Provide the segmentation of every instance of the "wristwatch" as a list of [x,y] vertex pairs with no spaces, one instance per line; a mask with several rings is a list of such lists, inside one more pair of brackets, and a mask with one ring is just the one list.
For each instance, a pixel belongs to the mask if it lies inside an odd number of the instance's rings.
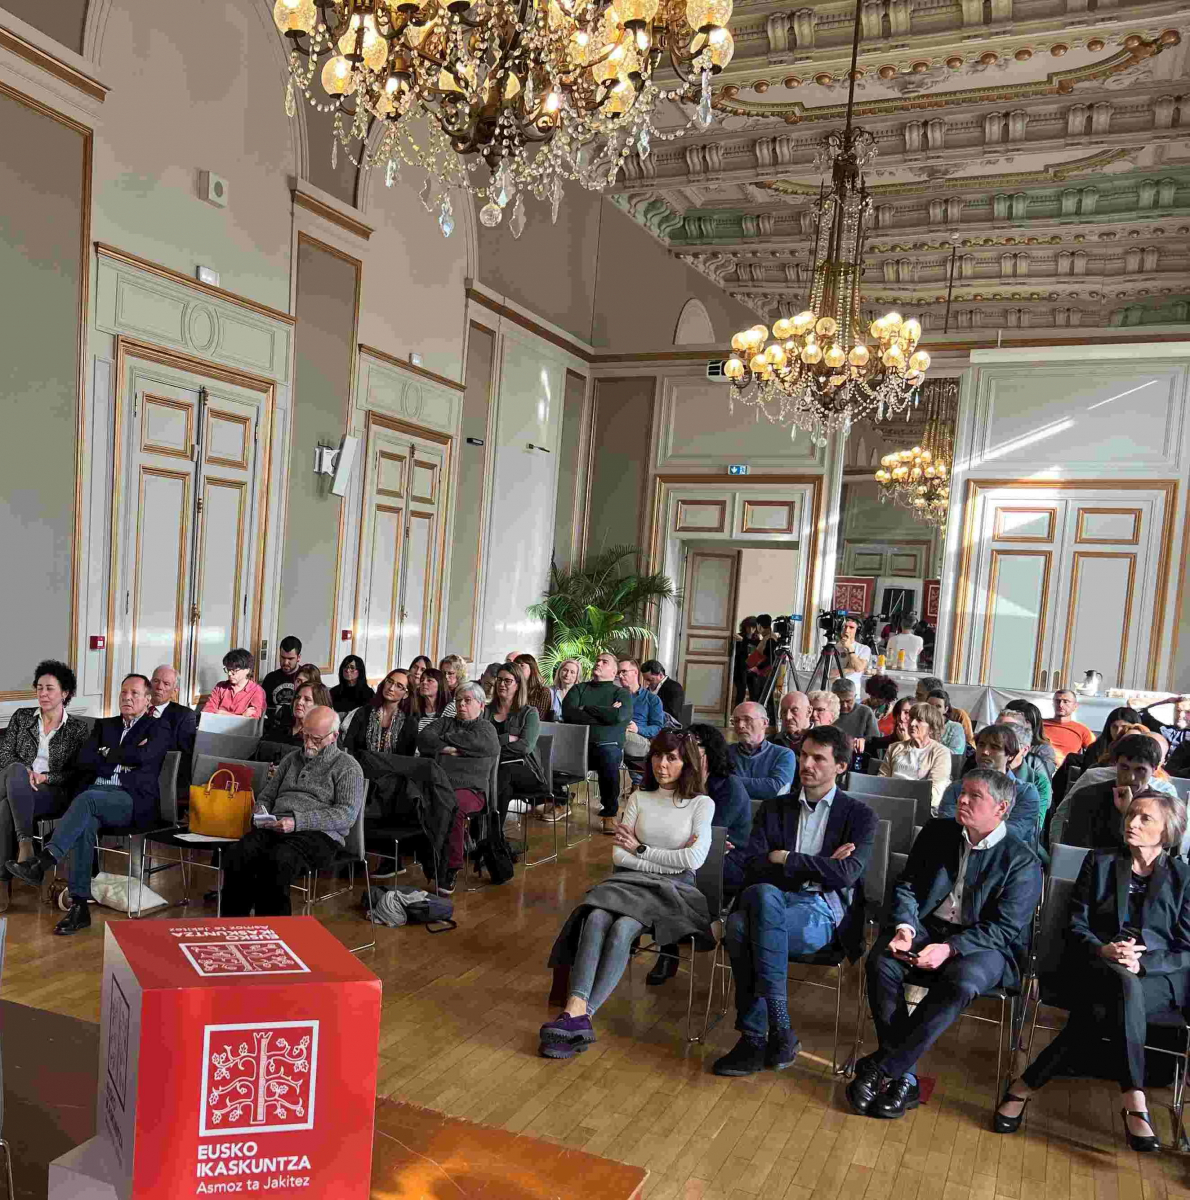
[[647,851],[648,847],[643,843],[638,843],[637,847],[635,848],[635,852],[638,856],[642,856]]

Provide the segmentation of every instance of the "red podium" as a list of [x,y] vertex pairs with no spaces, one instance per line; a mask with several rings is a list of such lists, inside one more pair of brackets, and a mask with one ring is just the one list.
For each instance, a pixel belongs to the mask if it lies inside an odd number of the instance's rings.
[[368,1200],[370,1182],[381,993],[381,982],[312,917],[108,923],[105,935],[101,1050],[96,1137],[50,1165],[50,1200],[184,1200],[258,1192],[272,1196]]

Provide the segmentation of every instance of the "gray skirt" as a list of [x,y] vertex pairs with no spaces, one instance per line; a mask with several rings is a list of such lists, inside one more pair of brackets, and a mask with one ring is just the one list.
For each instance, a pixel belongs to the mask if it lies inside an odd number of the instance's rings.
[[714,942],[711,931],[712,918],[705,898],[694,884],[695,874],[691,870],[664,876],[620,868],[608,879],[592,886],[565,922],[553,946],[548,965],[553,967],[573,964],[584,917],[590,909],[597,908],[637,920],[660,944],[673,944],[693,935],[697,949],[713,949]]

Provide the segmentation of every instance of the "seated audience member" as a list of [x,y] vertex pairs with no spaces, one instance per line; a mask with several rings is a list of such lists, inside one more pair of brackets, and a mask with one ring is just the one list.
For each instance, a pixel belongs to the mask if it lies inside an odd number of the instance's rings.
[[856,619],[848,617],[843,622],[841,635],[837,645],[840,656],[846,667],[848,658],[852,656],[856,657],[861,661],[853,668],[861,677],[869,666],[872,656],[871,648],[858,640],[859,623]]
[[255,659],[247,649],[238,648],[230,651],[224,656],[222,662],[228,678],[215,685],[202,711],[206,713],[240,716],[251,719],[261,719],[265,716],[267,707],[265,694],[261,686],[250,678]]
[[323,680],[321,668],[311,662],[300,666],[295,677],[295,687],[305,682],[322,684]]
[[528,701],[538,712],[540,720],[547,721],[551,719],[553,707],[553,698],[549,688],[541,674],[538,661],[532,654],[524,653],[517,656],[514,663],[524,675],[526,682]]
[[452,698],[458,686],[467,681],[466,661],[459,655],[451,654],[441,660],[438,668],[444,680],[446,694]]
[[418,732],[442,717],[454,717],[456,710],[455,702],[447,688],[443,675],[439,670],[431,667],[423,671],[416,693],[411,694],[410,711]]
[[553,685],[550,689],[551,705],[550,722],[561,723],[563,719],[563,706],[567,693],[581,679],[582,669],[579,659],[569,658],[562,661],[555,670]]
[[265,694],[267,713],[262,715],[273,716],[278,709],[292,705],[296,686],[302,648],[302,642],[297,637],[287,636],[280,641],[278,651],[278,668],[266,674],[260,685]]
[[[1037,756],[1032,753],[1033,729],[1025,713],[1005,708],[998,716],[995,724],[1012,726],[1022,749],[1019,761],[1012,769],[1018,781],[1032,784],[1039,793],[1041,826],[1044,830],[1052,798],[1052,785],[1050,777]],[[964,770],[971,768],[972,762],[969,758]]]
[[1046,734],[1040,709],[1029,700],[1019,699],[1008,702],[1004,711],[1020,713],[1028,724],[1031,732],[1030,749],[1027,755],[1027,761],[1037,769],[1044,772],[1051,781],[1057,767],[1057,755]]
[[424,672],[433,667],[431,660],[423,655],[418,655],[412,661],[408,669],[408,675],[409,693],[411,697],[417,695],[421,678]]
[[944,723],[942,736],[938,740],[953,754],[963,754],[967,752],[968,743],[963,727],[960,722],[948,719],[946,715],[951,709],[949,694],[942,690],[936,690],[931,692],[927,702],[938,710],[943,716]]
[[163,722],[169,736],[167,751],[177,751],[180,755],[177,783],[177,795],[184,798],[188,797],[197,727],[198,715],[193,709],[178,702],[178,678],[176,670],[167,663],[155,668],[150,680],[150,702],[149,715],[159,722]]
[[894,743],[888,747],[885,758],[881,761],[879,775],[887,777],[913,779],[929,779],[931,783],[932,807],[936,811],[943,795],[950,782],[952,765],[949,751],[937,740],[943,730],[943,717],[938,709],[926,703],[916,703],[909,710],[908,741]]
[[454,891],[456,875],[464,865],[465,828],[468,817],[484,808],[490,788],[493,764],[500,756],[500,743],[495,727],[484,716],[485,700],[482,689],[476,682],[466,682],[455,693],[455,713],[443,717],[420,730],[417,740],[418,754],[436,759],[453,785],[458,805],[449,838],[448,862],[441,876],[427,880],[431,888],[448,895]]
[[[1151,738],[1157,746],[1162,760],[1148,781],[1147,788],[1174,797],[1178,796],[1177,790],[1162,767],[1166,750],[1164,738],[1140,723],[1124,724],[1116,722],[1117,742],[1125,736],[1137,735]],[[1114,743],[1109,747],[1107,760],[1103,765],[1085,768],[1065,792],[1064,800],[1068,800],[1077,793],[1092,785],[1110,781],[1117,782],[1117,762]]]
[[879,737],[879,729],[873,711],[865,705],[857,704],[857,694],[855,686],[850,680],[842,679],[832,684],[832,692],[837,699],[839,707],[839,712],[833,723],[851,737],[856,754],[864,754],[868,738]]
[[577,683],[566,694],[563,705],[563,718],[566,723],[589,725],[590,729],[588,744],[588,766],[597,773],[601,807],[602,832],[610,837],[617,831],[615,818],[619,804],[619,772],[623,759],[624,736],[633,714],[633,700],[631,694],[616,682],[618,663],[614,653],[604,652],[597,657],[590,681]]
[[369,703],[376,694],[367,681],[367,671],[363,660],[357,655],[347,655],[341,662],[338,672],[339,683],[331,688],[329,693],[334,710],[342,716]]
[[839,778],[849,767],[854,749],[850,737],[837,726],[815,726],[805,736],[799,757],[800,792],[767,800],[758,811],[747,846],[734,848],[725,865],[725,879],[744,888],[723,934],[736,990],[736,1028],[741,1035],[734,1049],[714,1063],[714,1074],[733,1076],[754,1074],[764,1067],[780,1070],[792,1065],[801,1047],[787,1008],[789,958],[814,953],[837,941],[855,961],[863,950],[863,874],[870,858],[878,822],[872,808],[839,789]]
[[612,877],[588,890],[557,936],[547,965],[555,969],[555,992],[565,989],[565,1006],[559,1017],[541,1026],[539,1054],[551,1058],[571,1058],[597,1040],[591,1020],[623,976],[634,940],[647,931],[659,945],[673,945],[690,936],[706,937],[712,923],[706,900],[695,884],[695,876],[710,850],[713,803],[703,790],[701,763],[694,737],[668,729],[659,732],[647,755],[642,786],[628,800],[620,822],[616,824]]
[[840,714],[841,708],[839,698],[834,692],[822,690],[816,690],[808,693],[808,699],[810,706],[811,727],[833,724]]
[[[969,714],[964,710],[951,705],[945,714],[946,720],[958,721],[962,725],[967,746],[973,744],[974,730]],[[915,699],[918,703],[927,703],[932,692],[945,690],[943,682],[935,677],[926,677],[916,682]]]
[[8,874],[37,887],[47,871],[70,856],[69,875],[70,910],[54,929],[57,935],[70,935],[90,926],[91,874],[97,835],[101,827],[152,826],[158,818],[160,770],[169,745],[169,731],[147,713],[150,706],[150,681],[141,674],[131,674],[122,681],[119,696],[120,715],[101,719],[78,753],[77,765],[91,783],[72,800],[57,826],[53,837],[36,857],[22,863],[10,860],[5,864]]
[[[502,664],[496,675],[493,697],[484,714],[497,732],[501,762],[499,770],[497,806],[502,825],[513,796],[531,800],[546,795],[545,778],[537,750],[541,722],[537,709],[528,703],[526,680],[515,664]],[[552,822],[564,818],[566,806],[550,804],[536,814],[544,820]]]
[[370,700],[354,712],[341,737],[342,748],[358,760],[364,751],[380,754],[411,756],[416,750],[417,719],[409,712],[408,672],[398,667],[387,674]]
[[[1007,829],[1005,822],[1012,804],[1013,782],[1000,772],[976,769],[963,778],[956,820],[933,820],[926,825],[913,843],[906,867],[895,886],[888,925],[866,959],[869,1002],[876,1029],[878,1050],[856,1063],[856,1073],[846,1092],[854,1111],[875,1117],[898,1118],[921,1102],[914,1070],[919,1060],[970,1003],[989,988],[1019,983],[1017,955],[1023,951],[1042,887],[1042,867],[1036,852]],[[910,1015],[904,990],[907,983],[929,988]]]
[[1062,844],[1100,849],[1115,849],[1121,845],[1124,831],[1122,817],[1133,797],[1154,790],[1154,774],[1161,763],[1161,747],[1147,732],[1126,734],[1113,745],[1114,773],[1108,779],[1071,792],[1055,810],[1050,820],[1049,845]]
[[496,676],[502,664],[497,662],[493,662],[488,664],[478,681],[483,688],[486,695],[490,703],[494,693]]
[[623,658],[618,661],[617,682],[630,693],[633,699],[633,710],[632,719],[626,727],[624,750],[624,761],[635,782],[639,781],[651,741],[665,724],[665,714],[659,697],[642,685],[639,665],[635,659]]
[[[891,622],[892,632],[887,642],[885,653],[886,659],[890,666],[898,670],[916,671],[918,667],[918,660],[924,645],[923,638],[911,631],[913,626],[903,617],[897,616]],[[904,662],[900,657],[904,651]]]
[[514,663],[516,659],[520,656],[521,652],[512,649],[506,656],[505,662],[510,663]]
[[781,699],[778,713],[779,731],[769,739],[774,744],[790,750],[795,754],[799,751],[803,737],[812,726],[810,702],[806,694],[799,691],[786,693]]
[[[33,834],[38,820],[58,818],[68,808],[79,754],[90,735],[89,724],[65,712],[77,689],[76,675],[68,665],[53,659],[38,663],[32,679],[38,705],[15,709],[0,736],[0,864],[16,856],[22,863],[33,857]],[[0,874],[0,912],[8,909],[10,880],[6,867]]]
[[1137,711],[1129,707],[1119,707],[1112,710],[1105,720],[1101,731],[1082,756],[1082,765],[1085,772],[1096,767],[1103,767],[1109,764],[1111,745],[1128,731],[1127,727],[1142,724],[1141,717]]
[[885,754],[891,746],[900,743],[908,743],[910,739],[909,728],[911,718],[910,714],[916,702],[906,696],[896,701],[890,713],[890,732],[868,739],[866,750],[870,755]]
[[889,676],[877,674],[868,677],[865,681],[866,705],[872,710],[877,722],[880,735],[887,736],[892,733],[894,725],[892,713],[898,699],[899,691],[896,681]]
[[1124,816],[1124,846],[1088,853],[1074,887],[1060,981],[1070,1013],[1065,1027],[1006,1090],[993,1122],[996,1133],[1011,1134],[1019,1129],[1025,1106],[1038,1090],[1057,1075],[1108,1075],[1119,1084],[1127,1142],[1132,1151],[1155,1151],[1160,1147],[1144,1096],[1147,1016],[1182,1009],[1190,1002],[1190,865],[1175,856],[1186,832],[1186,808],[1179,800],[1151,793],[1131,800]]
[[[330,693],[322,683],[303,682],[298,685],[291,705],[284,706],[270,723],[266,724],[261,743],[294,748],[304,746],[304,717],[316,707],[333,707]],[[258,748],[254,758],[258,761],[272,761]]]
[[729,747],[738,773],[751,799],[769,799],[789,792],[796,773],[797,757],[788,749],[765,740],[768,723],[768,717],[763,707],[755,702],[744,702],[733,711],[732,724],[737,740]]
[[[1042,829],[1040,797],[1035,787],[1018,776],[1014,765],[1023,760],[1023,747],[1015,729],[1009,724],[994,724],[981,729],[976,736],[973,769],[996,771],[1008,777],[1013,782],[1014,796],[1006,821],[1009,831],[1035,849]],[[935,815],[944,818],[955,818],[962,785],[961,779],[953,782],[947,787]]]
[[[1150,704],[1139,710],[1138,721],[1151,730],[1161,734],[1169,744],[1171,756],[1184,745],[1190,742],[1190,695],[1179,694]],[[1151,715],[1151,710],[1166,704],[1174,704],[1173,723],[1160,721]]]
[[677,681],[667,676],[665,668],[659,660],[653,659],[645,661],[641,666],[641,672],[645,685],[652,692],[658,696],[665,712],[680,725],[682,720],[685,697],[684,689]]
[[[728,849],[747,844],[752,825],[752,803],[735,769],[735,764],[722,730],[712,725],[695,723],[687,731],[697,744],[705,783],[705,790],[713,802],[714,810],[711,826],[726,828]],[[646,985],[660,986],[677,973],[679,947],[676,943],[661,945],[656,962],[646,976]]]
[[340,721],[330,706],[316,706],[306,714],[303,730],[303,747],[286,756],[255,799],[274,817],[269,824],[257,824],[249,833],[223,850],[222,915],[227,916],[287,916],[291,914],[290,886],[299,876],[331,866],[360,814],[365,794],[364,774],[355,759],[336,745]]
[[1043,719],[1043,726],[1050,743],[1055,749],[1059,767],[1064,758],[1072,754],[1081,754],[1094,742],[1094,734],[1088,727],[1073,719],[1077,708],[1077,698],[1073,690],[1059,689],[1053,694],[1054,717]]

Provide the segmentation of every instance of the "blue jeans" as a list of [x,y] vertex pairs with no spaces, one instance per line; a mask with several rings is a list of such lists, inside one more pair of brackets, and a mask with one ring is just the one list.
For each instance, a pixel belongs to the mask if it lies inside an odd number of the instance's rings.
[[78,795],[71,804],[57,826],[54,836],[46,848],[59,863],[71,856],[68,875],[70,896],[86,900],[91,897],[92,864],[99,829],[103,826],[125,826],[132,823],[134,808],[132,796],[122,789],[93,785]]
[[788,964],[791,957],[813,953],[827,946],[834,938],[835,924],[825,897],[817,892],[786,892],[771,884],[756,884],[745,889],[727,922],[724,941],[731,962],[736,991],[737,1016],[736,1027],[741,1033],[764,1037],[768,1031],[767,997],[786,999],[788,984]]
[[601,807],[601,816],[614,817],[618,812],[619,789],[619,772],[623,759],[623,747],[613,743],[605,744],[590,744],[588,752],[588,766],[597,773]]

